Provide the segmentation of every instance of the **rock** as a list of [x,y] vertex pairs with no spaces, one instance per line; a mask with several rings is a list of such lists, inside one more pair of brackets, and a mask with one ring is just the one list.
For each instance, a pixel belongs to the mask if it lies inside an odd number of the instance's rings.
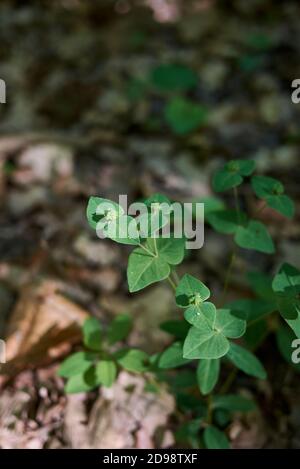
[[156,430],[159,429],[164,432],[165,428],[168,424],[168,420],[175,407],[174,397],[163,389],[157,393],[149,393],[144,390],[146,382],[145,377],[137,375],[131,375],[123,370],[119,375],[117,380],[111,388],[102,388],[100,396],[94,405],[92,409],[88,426],[91,447],[102,449],[113,448],[117,449],[132,448],[153,448],[157,447],[154,439]]
[[65,179],[73,175],[73,152],[68,147],[51,143],[42,143],[28,147],[19,157],[18,164],[18,168],[14,173],[14,182],[21,184],[30,184],[38,182],[43,183],[49,182],[53,178],[63,178]]
[[110,265],[118,260],[119,256],[119,250],[114,243],[112,247],[105,239],[104,241],[99,239],[93,240],[89,237],[85,235],[80,235],[74,242],[74,250],[88,261],[92,263],[104,266]]

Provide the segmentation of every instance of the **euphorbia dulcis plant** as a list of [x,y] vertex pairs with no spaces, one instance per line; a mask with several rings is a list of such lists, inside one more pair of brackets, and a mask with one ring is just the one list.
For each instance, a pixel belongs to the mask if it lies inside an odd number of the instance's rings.
[[[173,206],[165,195],[156,194],[143,201],[150,211],[142,216],[155,223],[157,229],[154,234],[142,228],[141,217],[135,218],[127,215],[117,203],[98,197],[90,197],[87,208],[87,219],[92,229],[101,229],[106,237],[116,242],[133,246],[128,260],[127,277],[129,291],[135,293],[159,281],[168,281],[174,292],[174,303],[178,308],[178,319],[165,322],[160,327],[174,337],[174,342],[167,348],[151,356],[140,350],[126,346],[126,338],[132,327],[131,315],[121,314],[105,329],[96,318],[89,318],[82,328],[85,350],[74,354],[65,360],[60,367],[60,375],[67,378],[66,393],[88,391],[101,385],[111,386],[122,368],[135,373],[144,373],[148,384],[144,392],[159,392],[160,386],[166,382],[176,397],[179,411],[183,417],[176,434],[179,441],[191,447],[226,448],[231,446],[225,432],[234,411],[246,412],[254,410],[257,405],[248,397],[228,393],[239,370],[255,378],[262,380],[267,379],[267,372],[255,352],[270,333],[275,333],[279,349],[285,359],[299,372],[300,365],[291,363],[292,344],[295,339],[300,337],[300,271],[288,264],[282,264],[273,280],[269,275],[259,271],[247,273],[246,279],[253,293],[250,298],[238,298],[234,301],[226,302],[226,296],[235,259],[244,250],[258,251],[266,255],[275,254],[275,245],[267,227],[258,217],[267,206],[290,219],[294,214],[294,204],[281,182],[273,178],[254,174],[255,162],[251,160],[235,160],[227,163],[213,176],[213,189],[218,193],[232,190],[233,207],[227,206],[219,198],[211,197],[202,201],[205,205],[205,222],[218,233],[233,236],[233,250],[224,280],[223,293],[211,295],[209,287],[195,276],[185,273],[179,278],[175,268],[183,262],[186,254],[184,235],[180,238],[171,235],[167,238],[159,235],[166,222],[161,204]],[[260,199],[255,205],[259,207],[254,213],[247,213],[242,208],[239,191],[241,184],[250,184],[253,190],[253,197]],[[176,368],[181,368],[175,375],[171,370]],[[222,365],[226,371],[221,374]]]

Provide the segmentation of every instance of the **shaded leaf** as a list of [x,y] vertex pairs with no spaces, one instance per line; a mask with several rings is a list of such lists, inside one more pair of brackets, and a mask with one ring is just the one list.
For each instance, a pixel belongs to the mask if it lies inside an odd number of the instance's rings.
[[260,222],[254,220],[250,220],[246,226],[239,226],[236,232],[235,237],[235,241],[237,245],[243,248],[248,249],[259,251],[265,253],[271,254],[275,252],[274,245],[272,239],[265,226]]
[[254,354],[248,350],[234,343],[230,343],[230,347],[227,354],[227,357],[234,365],[245,373],[260,379],[266,379],[267,375],[265,370],[262,364]]
[[220,359],[214,360],[200,360],[197,369],[197,380],[201,393],[205,395],[209,394],[213,389],[218,381],[220,369]]
[[209,426],[204,430],[204,434],[203,434],[205,445],[207,449],[229,449],[230,445],[226,435],[215,427],[211,426]]
[[89,349],[94,350],[98,351],[101,350],[101,341],[102,337],[101,326],[100,321],[96,318],[92,317],[87,319],[86,320],[83,325],[83,341],[86,347],[91,348]]

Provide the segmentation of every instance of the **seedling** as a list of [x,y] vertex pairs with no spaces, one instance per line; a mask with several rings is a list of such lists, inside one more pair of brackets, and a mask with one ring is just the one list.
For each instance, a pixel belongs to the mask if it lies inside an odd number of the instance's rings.
[[[88,350],[74,354],[61,365],[60,374],[69,379],[66,386],[66,392],[87,391],[100,385],[110,386],[116,378],[118,369],[124,368],[132,372],[146,373],[146,378],[151,377],[145,392],[158,392],[161,380],[166,381],[176,398],[179,411],[193,416],[189,422],[185,422],[177,431],[178,440],[192,447],[226,448],[230,446],[225,432],[234,412],[249,412],[256,408],[255,402],[241,395],[228,394],[238,370],[262,381],[267,378],[267,372],[255,352],[268,334],[275,332],[279,349],[285,359],[289,361],[292,353],[291,344],[296,337],[300,339],[300,271],[288,264],[283,265],[273,279],[261,272],[248,272],[247,279],[254,296],[225,303],[231,278],[232,266],[239,252],[239,248],[255,251],[269,255],[275,252],[275,245],[266,225],[256,218],[266,206],[289,218],[294,214],[294,203],[284,192],[284,188],[280,181],[264,176],[253,176],[255,162],[251,160],[237,160],[228,163],[216,173],[213,179],[213,186],[216,192],[232,191],[234,208],[228,207],[217,198],[205,199],[206,222],[219,233],[233,236],[234,248],[224,280],[223,294],[212,294],[207,285],[187,272],[179,279],[175,267],[183,262],[186,252],[184,238],[163,238],[157,233],[152,237],[141,231],[138,220],[127,216],[115,202],[113,216],[102,208],[110,201],[96,197],[90,197],[87,209],[87,216],[90,226],[95,230],[98,224],[104,230],[107,237],[117,242],[135,246],[128,259],[127,278],[130,293],[137,292],[157,282],[168,281],[174,292],[174,302],[177,306],[179,319],[163,323],[160,328],[174,336],[174,342],[164,350],[150,357],[140,350],[125,348],[115,351],[115,344],[125,340],[131,325],[130,317],[122,315],[115,319],[105,335],[96,319],[89,319],[85,324],[83,330],[84,343]],[[263,200],[263,207],[254,213],[242,210],[238,190],[242,184],[248,184],[249,180],[254,192],[253,196]],[[144,202],[149,209],[148,217],[158,217],[160,229],[165,223],[160,204],[171,204],[165,196],[156,194]],[[124,220],[135,227],[134,235],[114,236],[112,228],[122,217],[128,217]],[[223,383],[219,383],[223,366],[232,368]],[[167,371],[181,367],[177,374]],[[299,372],[299,365],[292,365]],[[200,394],[195,395],[195,386]]]

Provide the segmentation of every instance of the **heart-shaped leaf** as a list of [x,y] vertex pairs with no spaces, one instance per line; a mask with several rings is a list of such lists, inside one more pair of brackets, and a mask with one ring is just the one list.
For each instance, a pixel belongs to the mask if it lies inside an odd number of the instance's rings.
[[162,353],[159,360],[159,368],[167,369],[170,368],[175,368],[184,365],[190,361],[184,358],[183,357],[183,347],[181,342],[175,342]]
[[[199,316],[197,327],[191,327],[185,340],[183,350],[183,355],[185,358],[196,359],[216,359],[226,355],[229,349],[229,343],[225,336],[221,332],[211,329],[203,316]],[[200,321],[201,323],[201,329],[200,326]]]
[[222,192],[240,185],[243,181],[243,178],[250,175],[255,169],[255,162],[252,160],[233,160],[226,163],[223,168],[222,168],[216,172],[213,178],[213,189],[217,192]]
[[170,273],[170,268],[168,263],[160,257],[151,254],[145,251],[141,248],[137,248],[130,254],[127,269],[127,277],[130,292],[138,291],[151,284],[167,278]]
[[178,306],[185,308],[193,304],[199,304],[207,300],[210,296],[210,290],[200,281],[196,278],[188,274],[185,274],[180,281],[178,286],[176,290],[176,302]]
[[236,338],[240,337],[245,333],[246,327],[246,321],[240,319],[233,315],[229,309],[217,309],[216,316],[214,322],[211,324],[214,329],[222,333],[225,337],[232,338]]
[[247,221],[247,217],[245,213],[241,212],[238,213],[234,210],[218,210],[207,215],[207,220],[212,227],[217,231],[224,234],[234,234],[238,230],[239,226],[245,224]]
[[274,245],[272,239],[265,226],[265,225],[260,222],[254,220],[250,220],[246,226],[239,226],[236,232],[235,237],[235,241],[237,245],[243,248],[248,249],[254,250],[265,253],[272,254],[275,250]]
[[256,195],[260,198],[264,199],[268,206],[272,208],[288,218],[293,218],[295,210],[294,202],[286,195],[284,193],[285,190],[283,184],[279,181],[273,178],[264,176],[254,176],[251,181],[253,189]]
[[201,315],[208,319],[212,317],[215,318],[216,312],[216,308],[214,304],[210,302],[201,302],[200,304],[196,305],[192,305],[187,308],[184,313],[184,316],[187,322],[188,322],[196,327],[197,327],[198,317]]
[[178,134],[185,134],[193,131],[206,122],[207,118],[207,109],[194,102],[182,97],[175,97],[168,102],[165,108],[164,116],[167,122],[174,132]]
[[274,279],[272,285],[273,290],[276,296],[277,306],[280,312],[285,319],[297,319],[300,314],[300,271],[291,265],[286,263],[281,266],[281,267]]
[[125,369],[129,371],[136,372],[144,372],[148,370],[148,366],[149,356],[144,352],[140,350],[136,349],[125,349],[119,351],[115,354],[115,358],[119,364],[121,366]]
[[185,238],[176,238],[172,237],[168,238],[164,238],[160,237],[161,238],[148,238],[146,245],[153,253],[157,252],[158,256],[164,261],[171,265],[176,265],[181,263],[184,257],[185,249]]
[[123,208],[118,204],[110,200],[94,196],[90,196],[88,203],[86,213],[87,218],[90,225],[95,230],[98,222],[107,214],[111,213],[109,214],[116,213],[116,218],[124,214]]
[[126,215],[122,215],[115,219],[109,220],[105,216],[97,223],[97,231],[100,231],[104,233],[106,237],[111,239],[116,242],[124,244],[137,245],[140,243],[139,233],[136,220],[132,217]]

